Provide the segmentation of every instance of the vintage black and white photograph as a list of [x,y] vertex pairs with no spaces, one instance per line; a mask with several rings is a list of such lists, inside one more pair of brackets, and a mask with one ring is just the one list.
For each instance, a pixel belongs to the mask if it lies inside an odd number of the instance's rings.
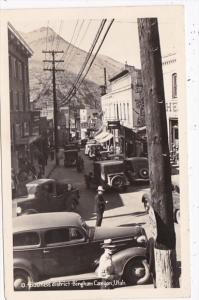
[[98,293],[103,289],[112,294],[135,292],[151,290],[175,288],[175,292],[184,288],[185,268],[189,260],[188,255],[183,269],[186,248],[185,241],[188,237],[182,229],[183,224],[187,224],[187,186],[180,183],[186,178],[186,159],[182,150],[186,149],[182,127],[186,125],[184,71],[182,64],[184,58],[183,7],[161,7],[153,12],[143,8],[119,8],[111,10],[84,9],[69,13],[65,8],[61,12],[33,11],[21,11],[8,14],[5,31],[7,35],[8,95],[9,115],[7,129],[10,161],[7,165],[10,189],[9,197],[4,200],[11,210],[5,214],[11,225],[12,273],[8,274],[12,291],[16,296],[23,291],[27,297],[39,291],[78,291],[93,290]]

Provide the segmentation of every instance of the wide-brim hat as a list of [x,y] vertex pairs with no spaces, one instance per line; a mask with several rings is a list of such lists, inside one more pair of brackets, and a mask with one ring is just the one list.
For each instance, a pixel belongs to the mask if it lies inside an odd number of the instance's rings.
[[116,245],[112,244],[112,239],[108,239],[104,240],[104,242],[102,246],[102,248],[112,249],[116,247]]
[[98,186],[97,191],[105,191],[103,187],[102,186]]

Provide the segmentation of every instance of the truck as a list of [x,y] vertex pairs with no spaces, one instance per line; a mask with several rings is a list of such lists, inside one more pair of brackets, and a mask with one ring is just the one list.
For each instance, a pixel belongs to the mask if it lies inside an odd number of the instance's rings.
[[38,179],[30,182],[26,184],[27,195],[19,197],[13,199],[12,202],[13,217],[24,214],[43,213],[49,212],[70,211],[75,211],[79,203],[79,190],[71,184],[63,181],[56,181],[55,179],[41,178],[43,179]]

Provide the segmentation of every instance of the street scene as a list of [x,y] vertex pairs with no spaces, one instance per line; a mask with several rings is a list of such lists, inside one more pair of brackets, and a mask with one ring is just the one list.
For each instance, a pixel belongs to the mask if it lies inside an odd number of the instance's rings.
[[[178,54],[175,47],[175,32],[171,35],[172,26],[157,18],[139,18],[135,20],[101,19],[48,20],[24,26],[23,22],[8,23],[8,40],[10,104],[11,176],[13,230],[13,291],[106,289],[180,288],[181,282],[180,192],[179,173],[178,94],[181,87],[178,83]],[[133,44],[128,38],[130,33],[134,38]]]

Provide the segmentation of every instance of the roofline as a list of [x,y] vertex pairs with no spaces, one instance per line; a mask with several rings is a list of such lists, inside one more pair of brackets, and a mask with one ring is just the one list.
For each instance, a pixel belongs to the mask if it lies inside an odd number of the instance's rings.
[[32,56],[34,52],[33,51],[24,39],[13,26],[9,21],[8,24],[8,28],[15,36],[19,41],[20,39],[20,41],[29,53],[30,55],[31,56]]
[[122,70],[122,71],[108,80],[111,82],[129,73],[129,71],[127,70]]

